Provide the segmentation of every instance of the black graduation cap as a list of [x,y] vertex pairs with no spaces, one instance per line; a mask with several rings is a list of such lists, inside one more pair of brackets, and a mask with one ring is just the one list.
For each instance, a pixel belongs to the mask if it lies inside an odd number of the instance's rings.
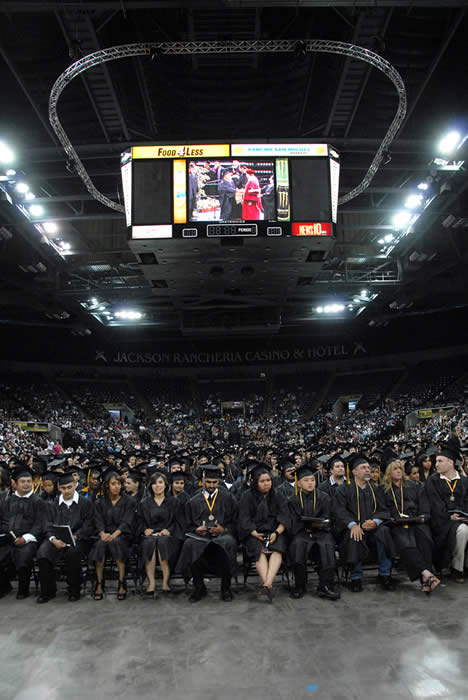
[[336,453],[336,454],[329,458],[327,462],[327,466],[330,470],[336,462],[343,462],[343,457],[340,453]]
[[71,483],[75,481],[73,474],[71,471],[67,471],[62,474],[59,474],[57,483],[62,486]]
[[42,476],[42,481],[51,481],[55,483],[57,482],[59,475],[57,472],[46,471]]
[[446,442],[441,444],[437,454],[448,458],[456,462],[461,459],[461,447],[459,439],[456,435],[451,435]]
[[249,466],[248,472],[250,476],[254,479],[265,473],[270,474],[272,467],[266,463],[256,460]]
[[317,460],[324,465],[327,464],[330,458],[330,455],[328,454],[323,454],[319,456],[318,455]]
[[411,458],[412,457],[414,457],[415,453],[413,450],[407,450],[399,455],[399,458],[402,460],[407,460]]
[[287,457],[282,460],[281,461],[279,465],[280,470],[284,473],[287,469],[295,468],[295,463],[289,458]]
[[182,466],[182,460],[176,456],[174,456],[170,458],[168,464],[169,469],[176,465]]
[[140,483],[144,479],[144,475],[140,472],[136,470],[129,470],[127,476],[127,478],[129,478],[138,483]]
[[66,458],[58,458],[50,461],[48,465],[49,468],[54,468],[63,466],[66,460],[64,459]]
[[29,477],[33,478],[34,475],[31,469],[27,465],[23,464],[20,464],[15,466],[15,467],[12,471],[11,476],[15,481],[20,478],[25,477]]
[[398,454],[395,452],[391,446],[387,446],[383,451],[381,462],[383,470],[391,463],[400,459]]
[[361,465],[361,464],[369,462],[368,458],[365,454],[361,453],[354,453],[350,461],[350,465],[352,470],[353,470]]
[[203,464],[200,468],[205,478],[217,479],[222,477],[222,470],[218,466],[211,464]]
[[314,470],[312,468],[309,464],[304,464],[304,465],[298,468],[295,473],[297,481],[299,481],[304,477],[313,475],[315,476]]
[[190,479],[190,475],[189,475],[182,471],[177,471],[169,473],[168,477],[170,482],[173,483],[174,481],[181,480],[187,481]]
[[41,475],[42,474],[46,471],[47,465],[47,459],[44,457],[38,456],[34,456],[32,461],[33,465],[33,471],[37,474]]

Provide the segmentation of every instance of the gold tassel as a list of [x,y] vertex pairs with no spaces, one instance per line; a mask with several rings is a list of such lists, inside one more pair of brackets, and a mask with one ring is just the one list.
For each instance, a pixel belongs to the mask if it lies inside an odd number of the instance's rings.
[[350,484],[350,478],[349,467],[349,463],[347,463],[346,466],[346,475],[347,483]]
[[294,477],[295,481],[295,485],[294,488],[295,492],[295,496],[297,496],[298,492],[297,485],[297,474],[296,472]]

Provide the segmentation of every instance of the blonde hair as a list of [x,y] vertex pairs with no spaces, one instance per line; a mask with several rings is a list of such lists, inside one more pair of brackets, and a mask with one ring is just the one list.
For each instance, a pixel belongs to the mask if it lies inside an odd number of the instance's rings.
[[388,492],[392,486],[392,475],[394,467],[400,467],[402,471],[402,484],[403,486],[407,485],[409,479],[405,472],[403,462],[397,459],[388,464],[385,471],[382,481],[384,489],[384,492]]

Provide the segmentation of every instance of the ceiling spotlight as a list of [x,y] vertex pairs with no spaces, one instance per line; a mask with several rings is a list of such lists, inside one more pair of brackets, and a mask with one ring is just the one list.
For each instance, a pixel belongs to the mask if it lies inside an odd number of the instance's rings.
[[316,310],[317,312],[318,313],[322,313],[323,311],[323,307],[319,306],[319,308],[318,306]]
[[44,209],[42,205],[38,204],[34,204],[29,207],[29,209],[30,213],[34,216],[40,216],[44,213]]
[[129,310],[124,310],[116,312],[115,316],[124,320],[137,320],[141,319],[143,315],[141,312]]
[[24,194],[29,191],[29,185],[23,182],[18,182],[15,188],[18,193],[20,193]]
[[416,208],[420,206],[422,204],[423,196],[422,194],[413,194],[409,196],[408,196],[405,202],[405,207],[410,208]]
[[16,175],[16,171],[13,169],[8,169],[6,172],[7,177],[14,177]]
[[103,311],[107,308],[104,306],[99,306],[98,309],[99,311]]
[[417,186],[418,189],[424,191],[428,190],[429,186],[430,185],[426,182],[420,182]]
[[390,243],[394,238],[393,234],[390,233],[390,234],[385,235],[384,240],[384,242]]
[[410,223],[412,216],[410,212],[402,211],[394,215],[392,219],[392,224],[395,229],[402,229]]
[[67,242],[62,241],[61,243],[60,241],[60,247],[65,251],[69,251],[71,248],[71,244]]
[[0,162],[7,163],[8,163],[14,160],[14,155],[10,148],[3,142],[0,142]]
[[34,200],[36,197],[36,195],[32,192],[27,191],[25,195],[25,199],[28,201]]
[[93,305],[97,305],[98,303],[97,299],[93,297],[91,300],[91,302]]
[[385,243],[385,240],[383,239],[379,239],[378,242],[381,246],[382,245]]
[[361,301],[362,300],[358,297],[354,297],[356,298],[353,298],[353,302],[356,303],[360,303]]
[[361,294],[362,297],[366,297],[368,294],[368,290],[364,290],[366,289],[362,290],[360,294]]
[[56,223],[52,221],[48,221],[50,222],[46,222],[42,225],[46,233],[50,234],[54,234],[58,232],[58,227]]
[[461,139],[460,133],[456,131],[452,131],[447,134],[439,143],[438,148],[439,152],[443,154],[450,154],[455,151],[459,144]]

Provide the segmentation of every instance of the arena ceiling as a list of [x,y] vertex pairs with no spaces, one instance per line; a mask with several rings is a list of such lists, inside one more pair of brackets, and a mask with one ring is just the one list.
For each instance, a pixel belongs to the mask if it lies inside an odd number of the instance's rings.
[[[57,228],[48,245],[27,218],[4,197],[0,203],[0,323],[12,328],[21,326],[111,337],[136,327],[148,336],[167,337],[243,334],[327,333],[342,328],[371,332],[383,327],[396,328],[402,318],[410,329],[417,319],[439,322],[440,314],[464,314],[468,301],[466,278],[468,219],[468,179],[465,168],[442,170],[434,164],[439,138],[452,129],[468,134],[466,64],[467,13],[464,2],[399,1],[205,2],[162,1],[30,2],[4,0],[0,7],[0,74],[2,89],[0,137],[15,153],[14,167],[34,193],[45,214],[34,221],[55,221]],[[190,248],[180,254],[161,256],[155,281],[148,278],[141,260],[129,249],[124,217],[94,200],[74,171],[48,120],[48,100],[52,84],[71,62],[99,49],[137,42],[237,41],[290,39],[299,42],[296,51],[279,55],[255,52],[183,56],[158,54],[115,62],[87,71],[64,91],[58,111],[64,127],[98,189],[112,200],[123,202],[118,156],[130,145],[153,143],[288,139],[331,143],[342,153],[340,195],[361,182],[394,116],[398,96],[388,79],[364,63],[335,55],[302,52],[300,41],[322,39],[352,43],[378,52],[400,72],[407,90],[408,108],[404,123],[370,186],[363,194],[340,207],[336,239],[324,259],[299,259],[288,265],[271,243],[270,251]],[[391,221],[420,181],[431,181],[432,201],[406,236],[397,234]],[[109,320],[119,307],[142,311],[142,321]],[[345,311],[327,319],[316,307],[342,303]]]

